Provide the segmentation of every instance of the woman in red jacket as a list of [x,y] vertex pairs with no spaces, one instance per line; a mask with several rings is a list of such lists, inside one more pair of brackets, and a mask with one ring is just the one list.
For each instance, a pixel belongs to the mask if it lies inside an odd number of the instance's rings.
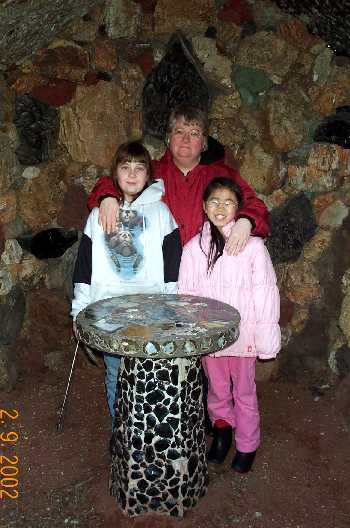
[[[262,237],[266,237],[269,231],[268,220],[268,212],[264,203],[256,195],[253,189],[242,179],[237,171],[224,164],[223,159],[206,162],[208,142],[208,121],[206,116],[201,110],[185,105],[180,105],[171,112],[168,122],[166,142],[168,148],[161,160],[154,160],[152,164],[154,179],[163,179],[165,190],[163,200],[168,206],[178,225],[183,245],[196,235],[202,226],[204,217],[202,198],[205,188],[217,176],[229,177],[240,187],[243,197],[243,202],[235,219],[234,225],[226,242],[225,248],[228,254],[236,255],[244,249],[251,234]],[[108,234],[114,231],[116,219],[118,215],[118,196],[111,177],[102,177],[97,182],[89,198],[88,204],[89,208],[100,207],[99,222]],[[209,433],[211,427],[206,408],[206,397],[204,397],[206,424],[206,429]],[[207,391],[206,377],[203,376],[205,395]]]
[[[244,248],[251,234],[262,237],[268,236],[268,212],[266,206],[256,195],[253,189],[242,179],[237,171],[224,164],[222,159],[206,163],[202,153],[207,150],[208,140],[208,122],[204,113],[200,110],[183,104],[172,111],[169,118],[166,142],[168,147],[163,157],[159,160],[153,160],[153,166],[154,178],[164,180],[165,192],[163,200],[167,204],[179,226],[182,243],[184,244],[197,234],[203,222],[202,196],[205,188],[217,175],[229,177],[240,186],[243,196],[243,205],[238,214],[232,230],[226,244],[226,250],[229,254],[236,255]],[[89,198],[88,205],[90,209],[100,205],[99,222],[108,234],[113,230],[118,209],[117,194],[111,178],[102,176],[97,182]]]

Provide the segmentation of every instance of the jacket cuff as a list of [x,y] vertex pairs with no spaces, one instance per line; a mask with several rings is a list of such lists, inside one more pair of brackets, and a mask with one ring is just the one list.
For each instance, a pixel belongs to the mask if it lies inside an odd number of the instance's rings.
[[250,221],[250,222],[252,226],[252,230],[254,230],[256,226],[255,220],[252,218],[244,214],[239,214],[237,218],[237,219],[244,218]]

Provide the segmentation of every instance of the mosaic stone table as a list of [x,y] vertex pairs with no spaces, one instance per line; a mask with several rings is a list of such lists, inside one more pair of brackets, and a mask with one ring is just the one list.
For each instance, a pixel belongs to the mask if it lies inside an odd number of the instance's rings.
[[132,295],[107,299],[90,305],[77,316],[77,327],[80,339],[88,345],[102,351],[122,356],[118,385],[116,421],[111,441],[112,460],[110,478],[110,490],[123,511],[131,516],[152,512],[182,517],[186,509],[193,507],[206,492],[208,479],[203,414],[201,368],[200,356],[226,347],[238,338],[239,313],[229,305],[210,299],[184,295]]

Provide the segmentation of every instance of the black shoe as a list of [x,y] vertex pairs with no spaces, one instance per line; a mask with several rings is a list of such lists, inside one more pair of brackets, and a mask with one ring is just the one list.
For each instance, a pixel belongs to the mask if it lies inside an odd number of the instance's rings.
[[207,456],[207,460],[212,463],[219,464],[223,463],[231,447],[232,441],[232,427],[230,426],[219,428],[215,426],[213,428],[213,440]]
[[256,451],[245,453],[241,452],[237,450],[231,466],[236,472],[241,473],[245,473],[249,472],[252,466],[254,459],[255,459]]

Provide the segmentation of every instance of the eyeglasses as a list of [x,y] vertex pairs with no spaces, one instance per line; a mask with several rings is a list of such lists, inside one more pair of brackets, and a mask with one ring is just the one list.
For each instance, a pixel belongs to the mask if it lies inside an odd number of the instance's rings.
[[209,199],[206,203],[209,208],[217,209],[221,205],[226,209],[231,209],[237,207],[238,207],[238,202],[234,201],[235,200],[228,199],[224,201],[219,200],[215,198],[211,198],[213,199]]
[[203,137],[203,135],[202,131],[195,129],[190,130],[175,128],[172,132],[171,134],[179,137],[183,137],[188,136],[192,139],[199,139]]

